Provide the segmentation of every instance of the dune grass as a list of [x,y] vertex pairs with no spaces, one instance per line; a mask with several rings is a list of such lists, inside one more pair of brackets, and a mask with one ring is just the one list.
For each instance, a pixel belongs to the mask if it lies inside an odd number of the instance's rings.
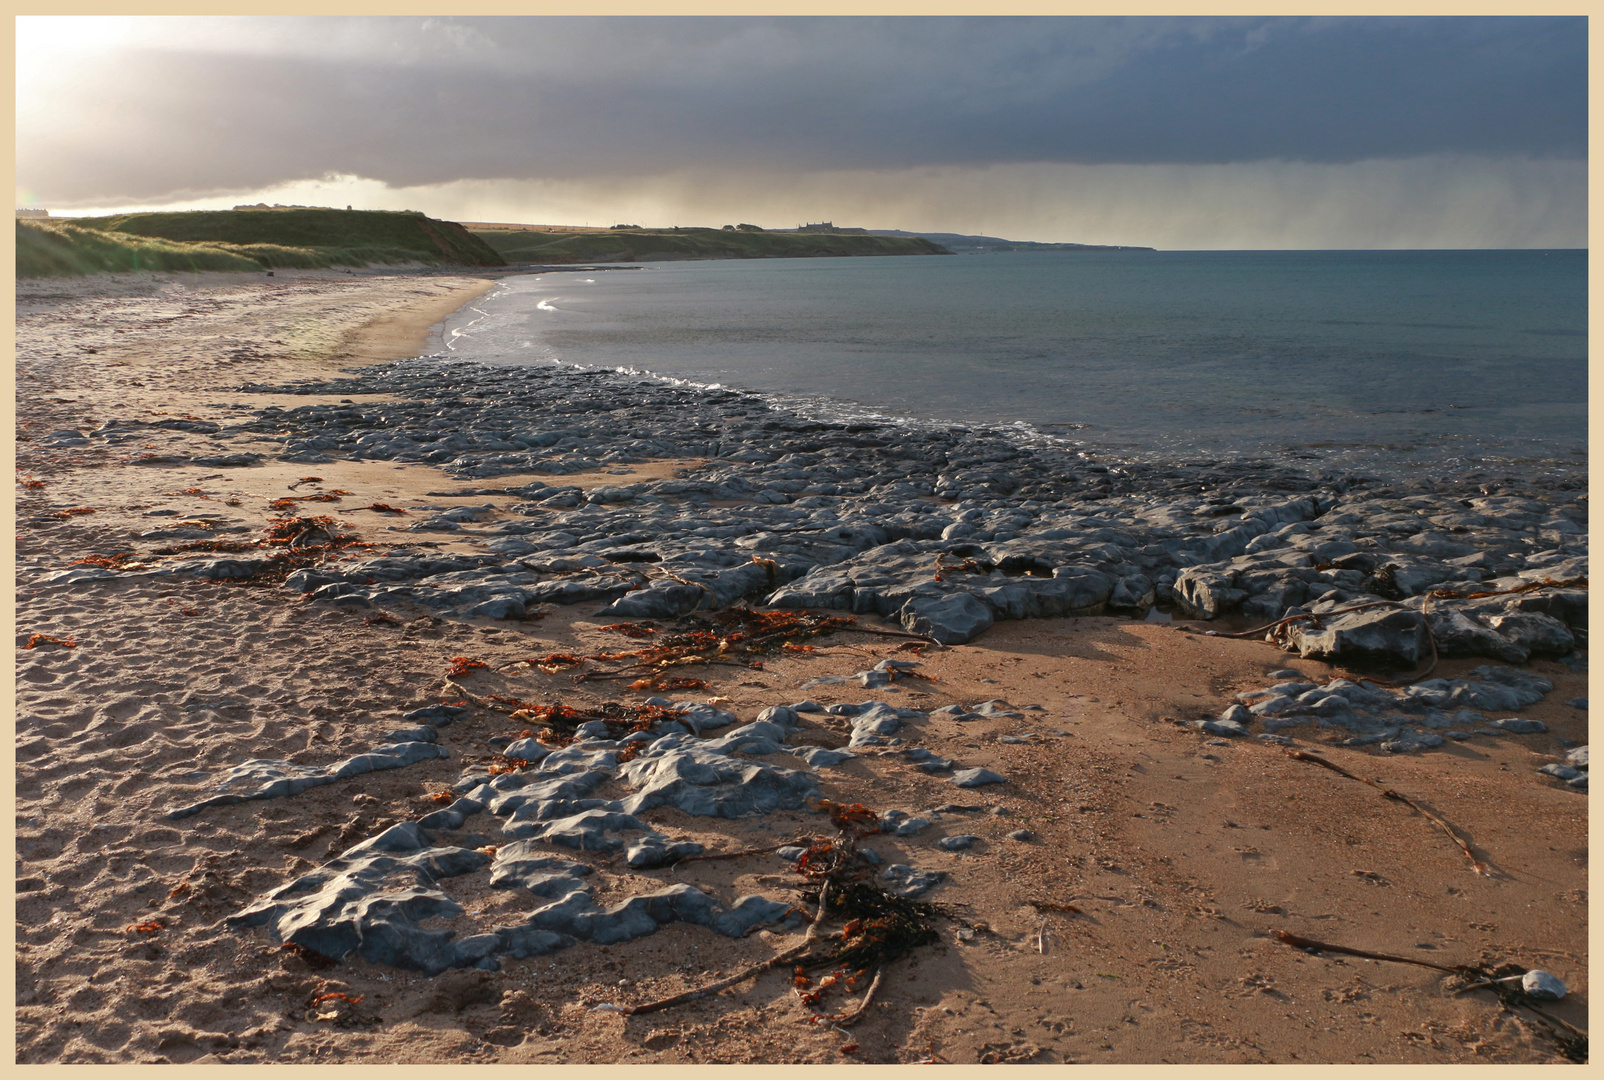
[[294,248],[329,249],[344,253],[366,252],[407,253],[410,259],[423,262],[497,266],[505,264],[497,253],[457,223],[432,219],[418,212],[340,210],[325,208],[270,208],[228,211],[201,211],[124,214],[92,219],[76,219],[76,224],[108,231],[178,241],[203,241],[250,245],[268,244]]
[[272,268],[319,268],[409,264],[491,266],[506,265],[501,256],[456,223],[430,219],[419,213],[282,208],[262,210],[130,214],[65,221],[21,220],[17,221],[17,273],[19,278],[140,270],[175,271],[259,271]]
[[20,220],[16,222],[16,271],[18,279],[143,270],[152,271],[261,271],[264,264],[249,256],[221,245],[181,243],[115,235],[73,225]]

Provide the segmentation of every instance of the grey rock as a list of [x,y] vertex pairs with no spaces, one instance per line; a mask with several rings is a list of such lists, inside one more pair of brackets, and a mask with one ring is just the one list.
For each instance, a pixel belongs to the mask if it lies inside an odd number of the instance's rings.
[[959,787],[970,788],[1006,782],[1006,778],[995,772],[982,767],[955,771],[952,775],[952,782]]
[[1506,718],[1492,721],[1490,726],[1510,734],[1526,734],[1543,733],[1548,730],[1546,724],[1541,721],[1522,718]]
[[703,845],[691,841],[671,842],[661,835],[651,834],[629,847],[626,853],[626,862],[630,867],[640,869],[653,868],[672,863],[693,855],[701,854],[704,850]]
[[[462,848],[432,848],[416,824],[402,824],[352,848],[330,862],[272,891],[239,913],[224,920],[229,927],[269,926],[281,941],[296,944],[336,960],[356,951],[372,962],[421,970],[430,974],[477,961],[483,954],[473,947],[464,955],[448,930],[424,930],[419,923],[431,917],[461,915],[463,908],[432,887],[440,879],[475,871],[490,863],[488,855]],[[418,884],[399,888],[388,883],[410,872]]]
[[637,792],[620,801],[627,813],[634,814],[669,805],[687,814],[730,818],[767,813],[777,809],[800,809],[819,789],[816,775],[761,762],[741,760],[702,746],[685,736],[665,735],[621,768],[621,775]]
[[793,752],[811,768],[833,767],[855,758],[855,754],[847,751],[826,749],[822,747],[812,746],[797,748]]
[[940,871],[919,871],[906,864],[892,864],[880,873],[880,879],[889,893],[908,898],[918,896],[943,880],[947,875]]
[[957,592],[939,596],[920,596],[909,599],[900,612],[900,622],[908,632],[930,637],[944,645],[962,644],[972,640],[993,625],[995,617],[989,607],[967,592]]
[[973,835],[961,834],[944,837],[938,841],[938,846],[944,851],[955,851],[968,850],[981,838]]
[[1324,660],[1378,660],[1413,666],[1419,663],[1428,650],[1426,621],[1419,612],[1401,608],[1381,608],[1354,612],[1334,618],[1318,629],[1306,624],[1294,624],[1288,636],[1289,648],[1294,649],[1303,657]]
[[1584,745],[1570,750],[1566,756],[1567,763],[1581,769],[1588,769],[1588,746]]
[[182,820],[211,807],[296,795],[315,787],[327,785],[362,774],[407,766],[421,761],[448,757],[445,748],[426,742],[412,741],[392,745],[325,766],[302,766],[279,760],[252,759],[229,769],[216,789],[218,794],[198,802],[172,810],[166,816],[171,820]]
[[1380,743],[1381,750],[1391,753],[1406,753],[1435,748],[1444,744],[1444,738],[1434,733],[1424,733],[1414,732],[1389,740],[1385,740]]
[[1245,726],[1235,720],[1203,720],[1199,726],[1202,730],[1211,734],[1234,737],[1246,736],[1250,733]]
[[1543,766],[1537,772],[1551,776],[1563,781],[1569,781],[1583,774],[1582,770],[1563,764],[1554,763]]

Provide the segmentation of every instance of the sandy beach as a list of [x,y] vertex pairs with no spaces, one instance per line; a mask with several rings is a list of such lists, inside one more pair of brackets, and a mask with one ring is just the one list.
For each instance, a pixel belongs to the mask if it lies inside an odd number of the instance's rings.
[[[61,1062],[930,1062],[1564,1062],[1560,1031],[1587,1027],[1587,797],[1534,771],[1587,741],[1586,664],[1534,658],[1523,669],[1552,681],[1540,702],[1498,715],[1540,721],[1547,729],[1391,755],[1369,746],[1216,737],[1196,726],[1289,668],[1316,685],[1344,671],[1270,645],[1115,615],[1001,621],[968,643],[944,647],[869,631],[905,631],[875,614],[757,662],[686,667],[706,687],[668,691],[753,723],[765,709],[810,700],[825,708],[879,698],[909,711],[900,734],[960,769],[989,769],[1007,781],[970,788],[875,743],[846,762],[813,770],[822,799],[928,819],[925,829],[862,836],[881,864],[943,875],[927,893],[936,938],[887,963],[872,1001],[852,1025],[818,1019],[856,1006],[873,971],[822,991],[783,964],[688,1004],[634,1016],[627,1008],[706,985],[804,943],[806,920],[788,913],[733,937],[683,918],[613,944],[588,940],[431,974],[350,954],[332,965],[230,918],[363,843],[452,802],[440,796],[536,726],[495,702],[563,704],[592,717],[613,701],[638,709],[655,692],[530,659],[630,649],[598,600],[531,606],[522,618],[471,617],[304,594],[275,582],[141,574],[47,581],[79,560],[138,551],[145,570],[185,531],[251,541],[284,514],[330,514],[353,543],[331,560],[424,548],[444,558],[484,550],[472,535],[408,531],[426,512],[490,506],[495,521],[514,519],[513,502],[425,461],[297,459],[228,429],[272,406],[342,405],[354,396],[240,391],[317,379],[426,352],[433,327],[494,284],[470,276],[279,271],[275,276],[153,275],[25,282],[18,287],[17,1062]],[[771,849],[837,837],[829,815],[804,806],[725,818],[660,806],[637,813],[656,832],[731,858],[631,867],[622,850],[548,850],[582,863],[597,908],[684,883],[731,909],[749,895],[808,911],[805,877]],[[379,746],[409,711],[469,701],[436,735],[444,756],[173,820],[246,759],[328,766]],[[1274,933],[1452,966],[1543,968],[1569,987],[1550,1024],[1443,969],[1291,947]],[[493,934],[550,902],[530,888],[498,887],[482,867],[440,885],[462,913],[417,920],[462,939]],[[694,474],[706,458],[639,455],[562,474],[497,476],[498,487],[543,479],[585,491]],[[790,713],[789,745],[841,749],[853,738],[850,711]],[[487,812],[434,839],[471,853],[507,845]],[[1473,857],[1417,809],[1288,751],[1314,746],[1328,762],[1400,794],[1447,822]],[[889,660],[920,664],[884,688],[851,678]],[[1465,679],[1485,659],[1442,659],[1433,676]],[[566,511],[550,505],[516,513],[544,521]]]

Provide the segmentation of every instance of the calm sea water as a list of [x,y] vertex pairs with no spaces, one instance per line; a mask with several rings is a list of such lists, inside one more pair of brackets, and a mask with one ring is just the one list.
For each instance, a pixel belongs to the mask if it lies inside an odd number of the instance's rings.
[[1385,471],[1586,464],[1586,256],[1582,251],[1377,252],[1040,253],[975,256],[650,263],[640,269],[513,276],[447,326],[448,351],[456,357],[499,363],[564,363],[622,369],[776,395],[819,414],[1019,426],[1107,453],[1151,459],[1265,455]]

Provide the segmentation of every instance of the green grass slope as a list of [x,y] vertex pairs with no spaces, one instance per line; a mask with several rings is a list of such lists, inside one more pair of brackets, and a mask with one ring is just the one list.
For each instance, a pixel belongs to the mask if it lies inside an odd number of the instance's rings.
[[675,231],[634,229],[568,233],[481,229],[472,232],[511,263],[567,264],[589,262],[633,262],[696,259],[724,259],[920,255],[950,254],[943,248],[925,239],[860,235],[737,232],[706,228],[688,228]]
[[418,262],[435,265],[505,266],[500,255],[457,223],[431,219],[418,212],[350,211],[320,208],[276,208],[247,210],[138,213],[72,220],[70,226],[115,237],[135,237],[182,244],[222,245],[226,249],[256,260],[262,266],[317,266],[387,264]]
[[16,271],[18,278],[30,278],[144,270],[149,271],[260,271],[266,266],[329,265],[325,262],[316,262],[316,253],[266,245],[248,246],[177,242],[109,233],[70,224],[16,221]]

